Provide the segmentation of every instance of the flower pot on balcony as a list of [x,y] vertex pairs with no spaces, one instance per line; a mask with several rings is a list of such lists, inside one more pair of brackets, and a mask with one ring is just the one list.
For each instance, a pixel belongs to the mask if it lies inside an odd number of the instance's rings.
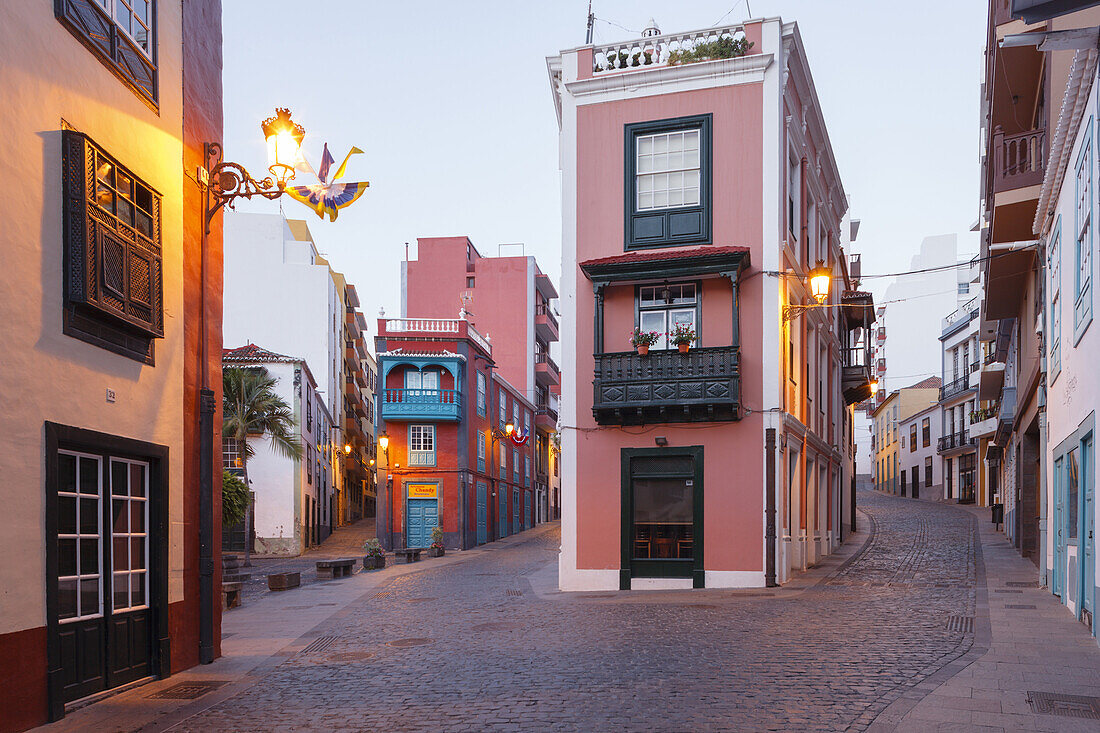
[[649,345],[638,345],[636,348],[638,355],[647,355],[649,352]]
[[688,353],[690,344],[686,343],[677,344],[680,354],[684,354]]

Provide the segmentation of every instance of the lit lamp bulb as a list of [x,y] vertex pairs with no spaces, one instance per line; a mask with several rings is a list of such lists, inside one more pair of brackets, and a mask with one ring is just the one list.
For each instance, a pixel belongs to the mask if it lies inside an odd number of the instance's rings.
[[344,450],[345,454],[350,454],[353,447],[349,444],[345,444],[344,446]]
[[828,298],[831,278],[831,272],[825,265],[824,260],[819,260],[816,266],[809,272],[809,277],[811,293],[820,305]]
[[505,435],[511,436],[514,430],[514,425],[510,422],[505,425]]
[[270,172],[275,178],[280,188],[284,188],[287,181],[294,178],[294,170],[299,160],[301,146],[305,132],[302,126],[292,121],[290,111],[285,108],[276,108],[276,115],[265,120],[261,124],[267,145]]
[[879,384],[877,379],[873,379],[870,383],[871,395],[872,397],[876,395],[878,391]]
[[383,432],[378,436],[378,440],[379,448],[384,452],[388,450],[389,438],[387,432]]

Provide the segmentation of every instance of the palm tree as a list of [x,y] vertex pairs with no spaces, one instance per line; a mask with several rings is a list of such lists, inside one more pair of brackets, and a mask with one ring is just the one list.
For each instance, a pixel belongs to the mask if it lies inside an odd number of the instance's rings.
[[[294,433],[295,421],[291,407],[275,392],[276,379],[263,367],[231,367],[223,369],[223,437],[234,440],[240,451],[244,483],[248,486],[248,462],[256,450],[248,441],[249,437],[268,435],[272,450],[278,454],[296,461],[300,460],[303,452],[301,444]],[[249,501],[245,522],[245,567],[250,565],[250,539],[248,529],[252,503]]]

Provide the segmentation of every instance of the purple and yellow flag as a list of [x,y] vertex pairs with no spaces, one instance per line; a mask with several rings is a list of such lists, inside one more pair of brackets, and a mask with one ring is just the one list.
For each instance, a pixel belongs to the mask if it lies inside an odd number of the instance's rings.
[[[338,215],[338,211],[356,201],[369,188],[369,182],[343,183],[337,182],[344,176],[349,159],[354,154],[361,154],[363,151],[356,147],[352,147],[337,170],[331,181],[327,181],[328,173],[335,160],[330,154],[326,143],[324,147],[320,169],[315,174],[321,183],[286,187],[286,192],[293,198],[312,208],[321,219],[327,213],[331,221],[335,221]],[[296,169],[313,171],[312,167],[303,157]]]

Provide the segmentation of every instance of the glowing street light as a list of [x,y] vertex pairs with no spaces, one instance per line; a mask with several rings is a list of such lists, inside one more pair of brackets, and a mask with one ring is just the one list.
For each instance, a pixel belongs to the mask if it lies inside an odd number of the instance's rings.
[[817,264],[809,273],[809,280],[812,295],[819,304],[823,304],[828,297],[831,281],[831,273],[828,267],[826,267],[823,260],[819,260]]

